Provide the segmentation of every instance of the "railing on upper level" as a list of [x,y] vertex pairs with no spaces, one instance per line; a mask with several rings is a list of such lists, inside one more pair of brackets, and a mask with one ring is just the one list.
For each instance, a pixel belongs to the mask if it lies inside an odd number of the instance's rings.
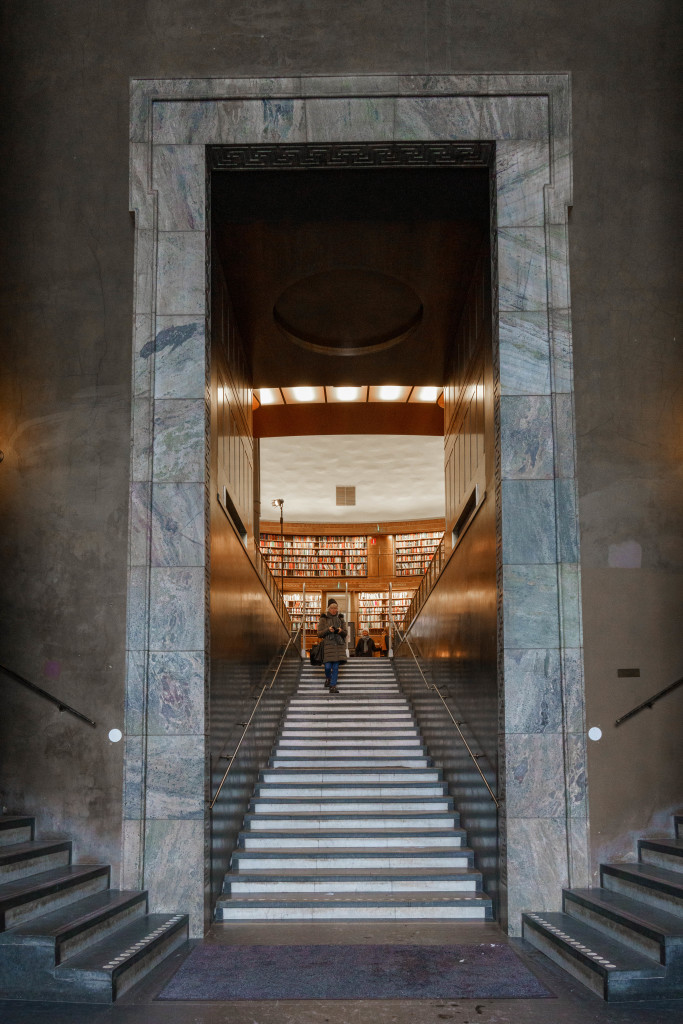
[[57,697],[40,687],[25,678],[7,667],[0,665],[0,671],[7,676],[16,682],[57,706],[60,712],[66,712],[76,717],[94,728],[96,727],[96,722]]
[[423,606],[445,566],[446,560],[444,538],[443,536],[431,559],[423,577],[409,605],[402,623],[403,630],[407,630],[409,626],[414,620]]
[[254,563],[258,573],[271,600],[287,629],[288,633],[292,634],[293,628],[293,624],[282,593],[257,543],[256,545]]
[[653,695],[645,701],[635,707],[615,721],[615,726],[618,726],[627,720],[636,715],[641,711],[647,708],[651,708],[659,700],[683,684],[683,678],[679,678],[678,680]]

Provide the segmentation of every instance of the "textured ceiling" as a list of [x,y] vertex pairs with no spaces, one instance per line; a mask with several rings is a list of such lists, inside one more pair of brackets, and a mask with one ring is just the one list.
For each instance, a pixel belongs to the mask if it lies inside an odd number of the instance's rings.
[[[284,515],[287,522],[312,522],[351,523],[440,517],[444,515],[443,438],[394,435],[354,435],[315,437],[282,437],[261,439],[261,515],[263,519],[276,520],[280,514],[270,506],[273,498],[285,498]],[[357,505],[337,508],[335,487],[339,485],[356,487]]]

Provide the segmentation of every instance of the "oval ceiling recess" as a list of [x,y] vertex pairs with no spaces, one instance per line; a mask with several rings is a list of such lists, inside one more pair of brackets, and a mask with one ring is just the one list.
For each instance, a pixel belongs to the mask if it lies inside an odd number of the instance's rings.
[[412,288],[394,277],[363,268],[347,267],[320,272],[301,279],[284,290],[275,303],[273,313],[275,321],[291,340],[302,347],[321,353],[351,356],[373,353],[396,345],[422,321],[423,303]]

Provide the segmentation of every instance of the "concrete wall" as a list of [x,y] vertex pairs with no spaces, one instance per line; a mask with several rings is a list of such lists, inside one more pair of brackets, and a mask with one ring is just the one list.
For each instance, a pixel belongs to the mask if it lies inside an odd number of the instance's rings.
[[[488,6],[454,4],[453,0],[331,3],[180,2],[6,0],[2,6],[3,150],[13,154],[3,167],[1,232],[11,254],[0,282],[3,326],[0,371],[0,518],[0,649],[3,662],[61,694],[103,723],[96,732],[76,732],[6,684],[0,788],[14,808],[39,809],[48,832],[73,832],[82,851],[117,862],[121,797],[120,751],[106,741],[104,726],[121,725],[123,710],[132,232],[127,206],[128,77],[183,77],[328,73],[569,70],[573,73],[574,171],[575,201],[570,235],[579,452],[588,719],[606,730],[605,739],[591,749],[592,822],[595,857],[619,846],[624,820],[637,829],[675,802],[680,789],[667,753],[682,698],[679,693],[651,713],[650,731],[636,721],[612,740],[611,717],[681,673],[680,630],[663,627],[675,620],[682,568],[677,469],[681,448],[676,418],[679,372],[677,190],[680,168],[675,59],[681,6],[670,0],[573,4],[512,0],[493,15]],[[617,746],[627,767],[649,750],[648,774],[635,768],[622,792],[611,785]],[[625,654],[643,675],[627,689],[615,676]],[[97,777],[97,797],[83,814],[83,774]],[[649,771],[659,779],[654,799]]]

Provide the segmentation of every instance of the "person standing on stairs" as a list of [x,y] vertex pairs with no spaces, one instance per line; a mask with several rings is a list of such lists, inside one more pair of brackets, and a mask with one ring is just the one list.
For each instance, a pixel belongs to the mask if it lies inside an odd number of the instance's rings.
[[339,694],[337,683],[339,666],[340,662],[345,661],[345,642],[347,631],[343,615],[339,612],[337,603],[332,597],[327,603],[327,612],[320,615],[317,631],[317,636],[322,639],[325,674],[326,678],[325,684],[331,694]]

